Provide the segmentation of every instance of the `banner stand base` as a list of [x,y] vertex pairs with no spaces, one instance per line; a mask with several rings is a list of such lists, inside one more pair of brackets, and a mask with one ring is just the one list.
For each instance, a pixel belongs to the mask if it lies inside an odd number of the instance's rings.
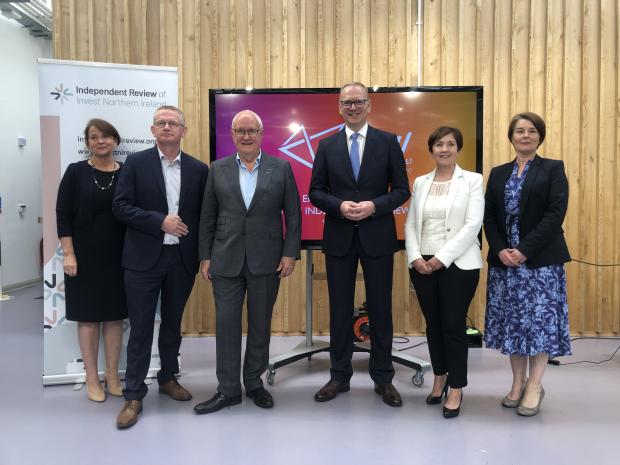
[[[85,373],[69,373],[71,374],[55,375],[43,375],[43,385],[46,386],[58,385],[73,384],[75,391],[81,389],[85,382]],[[149,368],[145,381],[146,385],[151,384],[151,379],[156,378],[159,367]],[[125,371],[122,369],[119,373],[121,379],[124,380]],[[100,371],[99,377],[102,382],[104,379],[104,373]],[[181,377],[181,372],[179,372],[178,377]]]

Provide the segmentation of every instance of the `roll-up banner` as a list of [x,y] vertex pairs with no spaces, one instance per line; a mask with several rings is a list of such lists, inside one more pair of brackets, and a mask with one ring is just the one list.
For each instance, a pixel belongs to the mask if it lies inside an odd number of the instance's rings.
[[[43,213],[44,271],[44,352],[43,385],[84,382],[83,364],[77,337],[76,323],[65,319],[63,255],[56,231],[55,206],[59,182],[67,166],[71,163],[88,158],[83,132],[87,121],[93,118],[101,118],[113,124],[121,134],[121,143],[115,150],[116,161],[122,161],[133,153],[153,146],[155,142],[150,130],[154,111],[161,105],[178,105],[178,76],[176,68],[38,59],[40,107]],[[149,377],[154,376],[160,365],[157,344],[157,334],[161,317],[157,314]],[[125,320],[120,371],[124,372],[129,324]],[[103,347],[99,346],[99,370],[105,368]],[[106,278],[102,275],[102,286],[106,286]]]

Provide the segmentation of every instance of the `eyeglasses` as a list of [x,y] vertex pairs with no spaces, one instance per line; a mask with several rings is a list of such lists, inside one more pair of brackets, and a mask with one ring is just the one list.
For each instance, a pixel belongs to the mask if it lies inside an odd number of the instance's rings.
[[237,136],[241,137],[246,136],[253,138],[259,135],[262,131],[262,129],[232,129],[233,133]]
[[179,127],[184,127],[184,125],[176,121],[175,121],[158,120],[153,123],[155,127],[161,128],[165,128],[167,124],[170,128],[175,129]]
[[339,102],[342,107],[346,109],[349,109],[354,106],[360,108],[364,107],[369,100],[367,99],[361,99],[357,100],[347,100],[341,101]]

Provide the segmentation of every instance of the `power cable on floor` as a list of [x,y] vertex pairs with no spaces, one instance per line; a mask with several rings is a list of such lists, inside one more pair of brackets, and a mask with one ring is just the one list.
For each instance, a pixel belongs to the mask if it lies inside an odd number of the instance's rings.
[[615,267],[620,266],[620,264],[605,264],[593,263],[576,259],[573,258],[571,261],[583,264],[588,265],[599,267]]
[[[396,349],[394,350],[401,352],[399,351],[404,351],[410,349],[418,347],[427,343],[427,341],[425,340],[421,342],[407,347]],[[396,342],[399,343],[405,343],[403,342]],[[409,340],[405,341],[408,342],[409,342]]]
[[[598,361],[584,360],[572,362],[561,362],[555,359],[549,359],[549,364],[558,366],[573,365],[587,363],[591,364],[598,365],[611,361],[620,349],[620,345],[617,347],[608,359],[600,360]],[[586,337],[576,337],[571,339],[571,342],[579,340],[593,339],[600,340],[620,340],[619,337],[608,338],[590,337],[584,336]]]

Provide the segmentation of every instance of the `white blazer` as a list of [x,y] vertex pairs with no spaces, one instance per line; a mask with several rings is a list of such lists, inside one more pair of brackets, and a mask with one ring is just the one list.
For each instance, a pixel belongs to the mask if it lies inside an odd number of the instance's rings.
[[[447,240],[445,244],[434,256],[448,268],[453,262],[458,268],[465,270],[482,268],[482,261],[478,236],[482,225],[484,212],[483,179],[481,174],[463,170],[456,164],[448,194],[448,207],[446,213],[445,224]],[[437,170],[415,179],[412,191],[412,196],[405,225],[405,240],[409,266],[415,260],[422,257],[420,251],[421,233],[424,205]]]

